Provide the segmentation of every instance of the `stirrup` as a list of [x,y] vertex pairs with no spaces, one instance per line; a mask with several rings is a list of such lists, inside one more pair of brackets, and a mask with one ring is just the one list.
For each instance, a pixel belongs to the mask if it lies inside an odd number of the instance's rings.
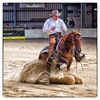
[[47,63],[52,64],[53,62],[53,57],[49,57],[46,61]]
[[50,57],[46,59],[46,62],[52,62],[53,61],[53,57]]
[[53,57],[49,57],[48,61],[53,61]]

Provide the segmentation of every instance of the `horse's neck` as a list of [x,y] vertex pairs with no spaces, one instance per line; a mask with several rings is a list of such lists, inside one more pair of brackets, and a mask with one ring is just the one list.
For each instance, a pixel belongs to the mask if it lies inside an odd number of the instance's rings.
[[71,35],[64,40],[64,45],[65,43],[66,48],[70,49],[71,48],[74,46],[73,35]]

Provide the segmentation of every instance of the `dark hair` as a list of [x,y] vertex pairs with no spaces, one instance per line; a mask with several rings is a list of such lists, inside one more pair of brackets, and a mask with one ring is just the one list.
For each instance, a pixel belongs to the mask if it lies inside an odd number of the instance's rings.
[[6,26],[9,26],[9,24],[6,24]]

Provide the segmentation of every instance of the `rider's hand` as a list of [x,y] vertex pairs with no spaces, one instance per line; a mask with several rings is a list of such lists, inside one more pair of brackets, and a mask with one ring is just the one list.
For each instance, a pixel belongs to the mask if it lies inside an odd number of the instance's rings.
[[64,29],[62,29],[63,34],[65,35],[66,34],[66,30]]
[[66,32],[66,30],[64,29],[61,30],[64,32]]
[[55,30],[55,26],[54,25],[51,29],[51,30]]

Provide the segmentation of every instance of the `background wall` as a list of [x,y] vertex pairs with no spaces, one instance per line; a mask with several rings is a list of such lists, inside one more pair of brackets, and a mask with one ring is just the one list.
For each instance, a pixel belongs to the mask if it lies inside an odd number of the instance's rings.
[[[26,29],[25,32],[25,37],[26,39],[35,38],[48,38],[49,37],[47,33],[45,33],[40,29],[36,29],[32,30]],[[88,38],[86,37],[91,38],[97,38],[97,29],[95,28],[88,28],[90,29],[86,28],[81,28],[81,34],[83,38]],[[74,29],[69,29],[68,28],[67,33],[71,31],[71,30],[75,31],[73,30],[78,30],[78,28],[72,28]]]
[[[41,7],[33,8],[32,7],[26,8],[22,8],[20,5],[24,3],[3,3],[3,27],[6,27],[6,24],[9,24],[10,27],[16,27],[17,23],[19,26],[20,27],[24,27],[25,24],[27,24],[28,28],[30,28],[34,25],[36,25],[38,29],[41,29],[42,28],[45,21],[47,19],[51,16],[48,15],[53,11],[51,10],[57,9],[63,14],[60,17],[63,19],[67,26],[69,26],[69,19],[72,17],[75,22],[75,28],[80,28],[78,27],[84,28],[82,27],[81,26],[81,3],[44,3],[44,7],[40,8]],[[97,7],[95,7],[96,3],[86,3],[87,12],[86,17],[87,15],[87,28],[96,28],[97,20],[97,11],[92,10],[95,8]],[[27,5],[29,4],[28,2]],[[39,4],[38,2],[37,4]]]

